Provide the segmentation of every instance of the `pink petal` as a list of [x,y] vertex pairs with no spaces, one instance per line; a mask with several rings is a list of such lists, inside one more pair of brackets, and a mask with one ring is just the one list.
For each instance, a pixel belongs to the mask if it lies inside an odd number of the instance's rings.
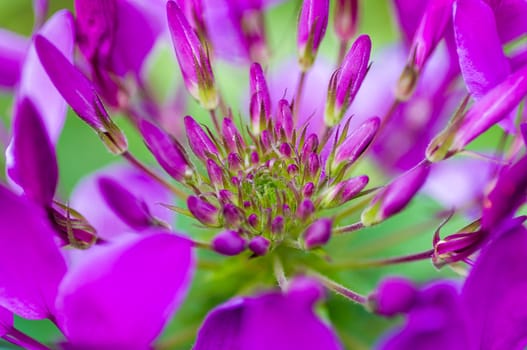
[[86,348],[97,348],[101,346],[126,349],[145,349],[156,338],[182,301],[188,289],[194,266],[194,260],[190,241],[173,234],[160,232],[147,236],[138,236],[121,240],[113,244],[98,247],[81,261],[70,269],[61,283],[57,300],[57,319],[59,326],[72,344]]

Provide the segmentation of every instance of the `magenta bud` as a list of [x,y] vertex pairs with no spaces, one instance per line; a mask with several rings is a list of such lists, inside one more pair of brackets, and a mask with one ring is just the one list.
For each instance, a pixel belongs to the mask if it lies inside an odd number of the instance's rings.
[[394,316],[399,313],[406,313],[412,308],[416,301],[417,297],[417,289],[409,280],[398,277],[391,277],[382,281],[375,292],[368,297],[368,303],[373,311],[378,314],[389,317]]
[[288,158],[290,158],[292,154],[292,149],[289,143],[282,143],[279,147],[279,152],[284,156]]
[[249,243],[248,248],[257,256],[261,256],[266,255],[268,251],[270,246],[270,241],[264,237],[262,236],[254,236]]
[[378,223],[396,214],[406,207],[406,206],[413,198],[424,183],[430,171],[430,167],[426,164],[420,164],[401,175],[389,184],[375,196],[369,206],[361,213],[361,221],[366,226],[370,226]]
[[314,182],[309,182],[305,184],[302,190],[303,195],[306,197],[311,197],[314,192],[315,187],[313,183]]
[[144,200],[138,198],[118,182],[110,178],[104,177],[98,178],[99,189],[104,199],[108,205],[119,218],[133,229],[142,230],[152,226],[153,219]]
[[258,164],[259,162],[259,156],[258,152],[254,151],[252,151],[250,156],[250,160],[252,164]]
[[340,40],[345,42],[351,40],[355,34],[357,29],[358,5],[358,0],[337,0],[335,4],[334,28],[337,35]]
[[293,134],[294,128],[294,121],[292,113],[291,108],[288,101],[284,99],[280,99],[278,103],[276,130],[279,136],[283,130],[287,140],[291,140]]
[[214,82],[214,78],[208,55],[199,40],[194,30],[190,25],[178,5],[173,1],[167,1],[167,18],[173,44],[185,85],[190,94],[206,109],[215,109],[218,104],[218,97]]
[[313,133],[308,136],[305,141],[302,148],[301,153],[301,158],[304,163],[312,153],[317,151],[319,144],[318,136],[317,135]]
[[311,249],[325,245],[331,237],[332,225],[332,220],[327,218],[322,218],[313,222],[306,230],[303,234],[304,245],[307,250]]
[[139,128],[144,141],[149,150],[154,156],[159,164],[170,176],[179,181],[181,181],[192,176],[193,171],[181,145],[176,140],[149,121],[143,119],[140,123]]
[[269,131],[267,130],[263,130],[261,133],[260,139],[263,149],[267,149],[266,150],[271,148],[271,144],[272,140],[271,139],[271,135]]
[[321,167],[320,166],[320,158],[317,153],[311,153],[308,158],[307,160],[307,164],[306,168],[307,170],[307,174],[310,179],[312,179],[316,178],[319,173]]
[[187,200],[187,206],[189,210],[198,221],[207,226],[218,226],[219,222],[219,216],[218,209],[213,205],[195,196],[190,195]]
[[53,84],[62,96],[80,118],[93,128],[97,133],[109,151],[115,154],[123,154],[128,148],[126,138],[120,129],[113,123],[104,107],[100,98],[97,94],[94,84],[89,80],[74,66],[69,61],[55,46],[44,37],[40,35],[36,35],[34,41],[36,51],[41,63]]
[[184,122],[189,143],[192,150],[196,155],[199,159],[206,160],[210,156],[218,156],[218,151],[216,146],[209,137],[206,133],[192,117],[188,116],[184,117]]
[[236,126],[230,118],[224,118],[223,121],[222,132],[223,138],[228,149],[232,152],[236,152],[239,148],[244,149],[245,147],[245,143],[238,130]]
[[237,153],[230,153],[227,157],[227,161],[229,168],[229,170],[233,171],[237,171],[241,169],[242,164],[242,160],[241,159]]
[[313,64],[317,54],[318,48],[325,34],[328,25],[329,5],[329,0],[304,0],[302,6],[299,18],[298,29],[297,43],[299,55],[299,63],[302,70],[307,71]]
[[284,219],[282,216],[278,215],[272,220],[271,225],[271,232],[275,234],[280,234],[283,232],[285,223],[284,224]]
[[216,235],[213,239],[211,243],[212,249],[218,253],[229,256],[233,256],[238,254],[244,251],[246,246],[246,242],[244,238],[240,236],[239,232],[228,230],[220,233]]
[[250,208],[251,206],[251,202],[249,201],[244,201],[243,203],[243,207],[246,208]]
[[285,204],[282,207],[282,213],[284,217],[288,217],[291,213],[291,210],[289,205]]
[[375,136],[380,124],[380,119],[377,117],[373,117],[363,123],[349,135],[341,145],[337,147],[333,164],[331,169],[334,171],[342,164],[351,164],[359,158],[372,141]]
[[315,211],[315,207],[313,203],[310,199],[304,199],[297,208],[296,215],[298,218],[304,221],[309,218],[314,211]]
[[211,159],[207,159],[206,165],[209,178],[213,186],[221,186],[223,183],[223,169],[219,166],[216,163],[216,162]]
[[237,177],[235,176],[231,178],[231,183],[236,186],[239,186],[240,184],[240,179]]
[[229,190],[222,189],[218,191],[220,201],[223,203],[227,203],[231,202],[234,196],[233,195]]
[[241,211],[234,204],[228,203],[223,207],[223,214],[225,226],[229,228],[238,228],[243,219],[243,215]]
[[355,97],[364,79],[369,68],[369,62],[371,50],[371,41],[368,35],[361,35],[354,42],[344,59],[341,67],[332,76],[328,89],[328,94],[325,112],[325,124],[331,127],[337,125],[342,119]]
[[338,206],[343,204],[352,199],[361,192],[368,183],[369,179],[365,174],[361,176],[355,177],[341,182],[330,188],[322,195],[322,200],[321,204],[327,208]]
[[291,164],[287,166],[287,171],[289,175],[294,175],[298,174],[299,170],[298,166],[295,164]]
[[250,226],[255,227],[258,225],[259,221],[258,217],[257,215],[253,213],[248,216],[247,220]]
[[270,95],[264,74],[262,68],[259,63],[252,63],[250,70],[250,94],[251,98],[250,107],[250,111],[252,130],[255,135],[259,135],[262,130],[264,130],[269,118],[271,111]]

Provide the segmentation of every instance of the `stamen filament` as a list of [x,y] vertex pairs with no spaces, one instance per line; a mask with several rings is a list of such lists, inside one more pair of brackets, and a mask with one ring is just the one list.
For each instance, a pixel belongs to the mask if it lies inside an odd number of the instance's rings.
[[360,304],[366,304],[367,298],[364,296],[347,288],[340,284],[316,272],[312,271],[309,274],[314,277],[326,287],[336,293],[341,295],[354,302]]

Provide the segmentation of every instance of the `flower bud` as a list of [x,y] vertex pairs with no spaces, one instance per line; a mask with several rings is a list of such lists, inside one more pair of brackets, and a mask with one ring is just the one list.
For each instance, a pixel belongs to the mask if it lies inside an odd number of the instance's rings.
[[223,120],[222,133],[223,139],[225,143],[229,150],[229,151],[233,152],[240,151],[246,147],[245,143],[238,130],[236,126],[230,118],[224,118]]
[[381,192],[376,195],[368,207],[361,213],[361,221],[366,226],[374,225],[396,214],[404,209],[424,183],[429,173],[430,167],[426,164],[420,164],[401,175],[385,187]]
[[223,185],[223,169],[218,165],[217,165],[215,161],[211,159],[207,159],[206,165],[207,169],[208,176],[213,186],[219,186]]
[[342,65],[332,76],[329,85],[324,120],[326,125],[332,127],[338,124],[341,120],[354,99],[364,79],[369,68],[369,63],[371,48],[371,41],[368,35],[361,35],[355,41],[343,61]]
[[213,250],[221,254],[229,256],[233,256],[238,254],[244,251],[246,246],[246,242],[244,238],[239,235],[237,231],[228,230],[220,233],[216,235],[213,239],[211,243]]
[[313,152],[316,152],[319,145],[319,141],[317,135],[313,133],[308,136],[305,141],[302,148],[301,153],[301,158],[302,162],[305,162]]
[[281,216],[277,216],[272,220],[271,225],[271,232],[275,234],[279,234],[283,233],[284,227],[284,218]]
[[248,216],[247,220],[250,226],[255,227],[258,225],[259,221],[258,217],[257,215],[253,213]]
[[382,281],[375,292],[368,297],[368,303],[373,312],[388,317],[392,317],[399,313],[404,313],[410,310],[416,301],[417,295],[417,289],[411,282],[403,278],[397,277],[391,277]]
[[249,243],[248,248],[257,256],[261,256],[266,255],[268,251],[270,246],[270,241],[264,237],[262,236],[254,236]]
[[332,172],[335,172],[340,166],[353,163],[361,156],[375,136],[380,124],[380,119],[377,117],[373,117],[364,122],[347,137],[341,145],[337,147],[334,160],[331,165]]
[[173,44],[185,85],[190,94],[206,109],[215,109],[218,104],[218,97],[214,82],[214,78],[208,55],[199,40],[194,30],[189,24],[182,11],[176,3],[172,0],[167,2],[167,18]]
[[270,95],[263,71],[259,63],[252,63],[250,70],[250,94],[251,98],[250,107],[250,113],[252,130],[255,135],[259,135],[262,130],[264,130],[271,114],[271,108]]
[[126,138],[120,129],[112,121],[106,111],[93,85],[77,68],[73,66],[63,54],[50,42],[43,36],[37,35],[34,40],[36,51],[44,68],[50,79],[62,96],[78,116],[82,119],[95,130],[110,152],[116,154],[120,154],[126,151],[128,146]]
[[189,210],[198,221],[207,226],[218,226],[219,222],[219,213],[217,208],[213,205],[195,196],[190,195],[187,200],[187,206]]
[[305,184],[302,190],[303,195],[306,197],[311,197],[313,194],[315,187],[314,183],[313,182],[309,182]]
[[277,135],[281,135],[282,130],[283,131],[287,140],[291,140],[293,134],[294,128],[294,122],[292,113],[291,108],[288,101],[284,99],[280,99],[278,103],[277,119],[276,126]]
[[432,257],[432,261],[434,265],[438,269],[448,264],[468,259],[471,255],[479,249],[484,240],[487,235],[484,231],[479,230],[474,232],[462,232],[450,235],[441,240],[437,240],[434,245],[434,253]]
[[299,63],[302,71],[307,71],[314,63],[319,46],[326,32],[328,22],[329,4],[329,0],[304,0],[301,10],[298,26],[298,33],[297,42],[299,54]]
[[297,208],[296,215],[300,220],[304,221],[308,219],[315,210],[315,207],[313,203],[310,199],[304,199]]
[[337,35],[340,40],[346,42],[352,39],[356,32],[357,27],[358,7],[358,0],[337,0],[335,4],[334,28]]
[[307,250],[311,249],[325,245],[331,237],[332,225],[332,220],[327,218],[321,218],[312,223],[306,230],[303,234],[304,245]]
[[185,116],[184,121],[185,127],[190,147],[197,157],[201,159],[206,161],[210,155],[218,156],[218,151],[216,146],[205,132],[193,118],[189,116]]
[[320,163],[320,158],[318,154],[316,153],[311,153],[308,158],[307,160],[306,169],[306,174],[308,178],[309,179],[313,179],[314,181],[318,175],[321,168]]
[[227,161],[229,168],[230,171],[237,171],[241,169],[242,160],[241,159],[237,153],[230,153],[227,157]]
[[238,228],[243,219],[243,215],[241,211],[234,204],[228,203],[224,206],[223,210],[223,214],[225,226],[229,228]]
[[140,123],[139,128],[144,141],[149,150],[154,156],[161,167],[171,176],[178,181],[181,181],[192,176],[193,170],[187,158],[183,148],[176,140],[152,123],[146,120],[142,120]]
[[361,192],[368,183],[369,179],[366,175],[356,177],[343,181],[328,189],[322,196],[321,205],[327,208],[335,207],[343,204],[352,199]]

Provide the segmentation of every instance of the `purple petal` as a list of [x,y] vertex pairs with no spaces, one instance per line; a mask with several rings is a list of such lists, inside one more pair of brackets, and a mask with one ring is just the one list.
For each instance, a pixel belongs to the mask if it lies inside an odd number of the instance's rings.
[[0,226],[2,230],[0,237],[0,279],[0,306],[20,316],[31,319],[41,319],[49,317],[55,312],[54,305],[58,286],[66,270],[65,262],[53,240],[55,234],[49,225],[47,216],[42,209],[14,194],[4,187],[0,185]]
[[188,289],[194,268],[194,259],[190,241],[173,234],[160,232],[145,236],[139,236],[112,244],[98,247],[76,265],[71,267],[61,283],[57,300],[57,319],[58,325],[72,344],[83,348],[96,348],[101,346],[131,349],[145,349],[156,338],[182,301]]
[[463,122],[456,135],[453,146],[450,148],[453,152],[461,150],[470,142],[491,127],[491,126],[505,118],[527,94],[527,65],[517,71],[511,74],[502,82],[493,88],[474,104],[467,113]]
[[98,234],[101,238],[111,240],[117,238],[120,234],[132,231],[132,228],[125,223],[113,212],[104,199],[99,189],[98,180],[101,177],[107,177],[118,182],[130,191],[135,197],[140,198],[146,203],[150,212],[153,216],[162,220],[167,223],[171,223],[173,219],[173,213],[169,210],[161,206],[160,203],[171,203],[172,199],[169,191],[146,175],[133,168],[123,165],[112,165],[93,174],[83,179],[76,187],[71,196],[71,207],[80,212],[97,231]]
[[322,297],[323,293],[319,285],[312,280],[305,278],[298,278],[291,282],[290,289],[286,294],[276,293],[269,293],[256,297],[238,298],[224,304],[215,309],[208,315],[199,331],[194,350],[240,350],[244,349],[259,350],[269,349],[280,350],[290,349],[293,343],[295,348],[306,350],[324,350],[341,349],[339,342],[333,332],[322,322],[318,318],[313,311],[313,307],[316,301]]
[[419,349],[428,350],[439,349],[462,350],[472,349],[471,344],[471,335],[468,331],[468,319],[456,289],[452,284],[445,282],[438,282],[419,291],[413,306],[407,315],[406,324],[383,341],[379,348],[385,350],[396,350]]
[[[42,117],[53,144],[56,144],[63,126],[66,114],[66,105],[64,100],[51,81],[43,67],[37,54],[34,42],[30,47],[24,63],[17,97],[20,99],[24,97],[30,97],[39,111]],[[53,15],[45,24],[38,33],[53,43],[58,50],[64,55],[68,62],[72,62],[73,57],[74,37],[74,25],[72,16],[70,12],[65,10],[61,10]]]
[[419,25],[421,19],[426,8],[427,1],[401,0],[394,0],[394,3],[398,21],[401,28],[402,33],[405,43],[409,45],[415,34]]
[[30,99],[26,98],[18,102],[15,110],[12,147],[11,151],[13,156],[8,172],[11,179],[21,186],[25,194],[35,202],[44,207],[50,205],[53,199],[57,185],[58,179],[58,167],[55,152],[44,126],[40,115]]
[[454,8],[454,22],[455,36],[460,65],[464,80],[470,93],[477,99],[481,98],[486,92],[499,83],[510,73],[510,68],[509,63],[503,51],[500,39],[498,36],[494,14],[490,6],[481,0],[464,0],[462,1],[456,1]]
[[93,84],[74,66],[67,59],[53,44],[41,35],[37,35],[34,40],[37,53],[43,66],[54,85],[74,111],[87,123],[99,132],[108,132],[106,122],[110,119],[104,108],[100,99],[96,92]]
[[6,30],[0,29],[0,87],[7,88],[13,88],[18,83],[24,58],[28,47],[28,40],[25,38],[14,33],[12,33]]
[[6,309],[2,307],[0,307],[0,337],[1,337],[8,333],[9,331],[13,326],[13,321],[14,321],[12,313]]
[[312,65],[320,44],[325,34],[328,25],[329,5],[329,0],[304,0],[302,4],[301,11],[299,17],[298,24],[297,43],[300,59],[300,65],[307,69]]
[[47,0],[33,0],[33,9],[35,20],[34,19],[35,24],[34,25],[37,29],[41,27],[45,21],[48,14],[49,6],[49,1]]
[[527,32],[527,3],[523,0],[503,0],[494,3],[494,9],[500,38],[503,43],[507,43],[523,35]]
[[475,337],[478,341],[476,348],[481,349],[523,349],[527,343],[527,333],[525,327],[527,323],[527,276],[525,272],[525,257],[527,253],[527,230],[522,226],[516,226],[508,232],[504,233],[482,250],[470,274],[465,283],[462,293],[462,300],[467,307],[474,322],[471,323]]

